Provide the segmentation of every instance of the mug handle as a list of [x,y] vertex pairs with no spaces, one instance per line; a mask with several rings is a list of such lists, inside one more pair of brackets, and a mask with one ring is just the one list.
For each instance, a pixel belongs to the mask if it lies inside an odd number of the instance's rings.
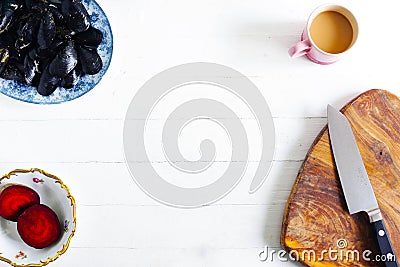
[[288,52],[291,57],[294,58],[302,56],[306,54],[310,51],[311,47],[310,41],[306,39],[297,43],[290,48]]

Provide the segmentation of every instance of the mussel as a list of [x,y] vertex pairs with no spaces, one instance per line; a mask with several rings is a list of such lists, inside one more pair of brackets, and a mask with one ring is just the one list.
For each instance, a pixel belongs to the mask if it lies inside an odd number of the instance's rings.
[[8,62],[10,57],[9,50],[6,48],[0,48],[0,73],[2,73],[6,66]]
[[57,6],[51,4],[51,5],[48,6],[49,11],[51,12],[55,20],[56,25],[62,25],[64,22],[64,16],[58,8]]
[[0,35],[0,48],[8,48],[14,44],[14,38],[9,32],[5,32],[1,34]]
[[18,13],[22,10],[23,6],[23,2],[19,0],[3,0],[2,3],[1,13],[0,18],[0,34],[9,29],[9,28],[18,17]]
[[42,11],[46,8],[46,4],[49,2],[57,1],[59,0],[24,0],[25,6],[28,10],[32,10],[30,9]]
[[36,55],[39,59],[46,60],[50,60],[55,57],[55,56],[59,50],[65,43],[64,41],[60,40],[55,40],[49,47],[44,49],[39,47],[34,51],[36,51]]
[[60,80],[58,77],[50,74],[47,67],[43,72],[40,78],[39,84],[37,90],[37,91],[40,95],[47,96],[51,95],[57,88],[59,86]]
[[26,23],[22,23],[20,27],[17,31],[18,35],[18,39],[16,40],[15,47],[18,51],[20,51],[24,49],[30,45],[34,40],[38,33],[39,25],[40,21],[38,17],[33,15],[32,15],[24,22]]
[[73,88],[78,82],[81,76],[81,70],[79,66],[76,66],[70,73],[61,80],[61,82],[60,86],[67,89]]
[[61,7],[62,14],[63,14],[66,19],[67,24],[69,28],[77,33],[85,31],[90,27],[90,17],[86,9],[80,0],[62,0]]
[[9,47],[10,59],[12,59],[15,61],[13,62],[18,62],[23,63],[24,57],[24,51],[18,51],[15,46],[16,45],[13,45]]
[[54,19],[52,13],[47,11],[48,12],[44,12],[39,28],[37,38],[37,42],[39,46],[40,49],[45,49],[49,47],[52,43],[56,34],[56,27]]
[[60,50],[56,56],[51,62],[49,65],[49,73],[60,78],[64,77],[74,69],[78,61],[78,56],[74,46],[74,42],[73,41],[69,41],[65,47]]
[[24,64],[24,74],[25,82],[29,85],[37,85],[38,76],[39,72],[39,64],[37,60],[34,60],[29,57],[29,55],[28,53],[25,57]]
[[83,73],[93,75],[99,73],[103,66],[103,63],[99,55],[95,49],[88,48],[79,46],[77,49],[78,50],[79,58]]
[[29,53],[31,58],[33,59],[37,59],[39,62],[39,72],[42,72],[47,66],[54,58],[57,54],[58,52],[65,43],[64,41],[54,41],[50,46],[49,48],[45,49],[39,49],[41,48],[34,49]]
[[24,80],[24,76],[19,67],[18,67],[14,64],[12,64],[8,63],[2,73],[1,72],[0,77],[8,80],[12,80],[16,81],[20,83],[24,83],[25,79]]
[[103,39],[103,35],[101,31],[91,26],[89,29],[83,32],[76,34],[74,38],[76,44],[80,45],[84,45],[93,47],[97,47],[101,43]]

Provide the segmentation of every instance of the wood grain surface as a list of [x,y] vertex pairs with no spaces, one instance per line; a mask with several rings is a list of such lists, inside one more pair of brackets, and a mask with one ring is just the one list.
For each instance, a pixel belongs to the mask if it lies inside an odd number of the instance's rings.
[[[308,153],[297,177],[286,207],[281,236],[281,242],[285,249],[295,256],[299,255],[300,261],[309,266],[385,266],[376,261],[372,261],[379,252],[374,234],[365,213],[349,215],[334,162],[329,139],[328,130],[326,125],[315,140]],[[380,207],[393,244],[396,255],[400,255],[400,209],[399,205],[400,197],[400,185],[399,181],[400,171],[400,98],[384,90],[370,90],[360,95],[347,104],[341,111],[349,119],[368,174]],[[329,249],[337,251],[337,260],[322,252]],[[371,255],[366,254],[371,261],[363,260],[363,253],[366,249],[372,251]],[[358,250],[360,257],[352,256],[350,251]],[[315,250],[316,256],[309,256],[307,250]]]

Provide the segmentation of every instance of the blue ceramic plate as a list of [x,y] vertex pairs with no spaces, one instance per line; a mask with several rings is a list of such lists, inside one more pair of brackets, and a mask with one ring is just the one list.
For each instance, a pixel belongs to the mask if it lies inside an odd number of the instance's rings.
[[111,28],[108,20],[104,12],[98,4],[93,0],[82,0],[82,2],[87,9],[91,17],[92,25],[103,32],[103,40],[98,48],[98,52],[103,62],[103,68],[97,75],[87,75],[83,76],[75,87],[71,89],[66,89],[59,87],[51,96],[42,96],[36,92],[36,88],[13,81],[6,80],[0,78],[0,92],[15,99],[30,103],[39,104],[57,104],[75,99],[85,94],[95,87],[99,82],[108,69],[111,60],[113,49],[113,38]]

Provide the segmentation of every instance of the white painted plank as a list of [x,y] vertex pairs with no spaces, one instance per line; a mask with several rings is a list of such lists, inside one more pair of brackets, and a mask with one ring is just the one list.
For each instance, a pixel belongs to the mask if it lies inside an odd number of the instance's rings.
[[[162,205],[145,194],[136,184],[131,177],[124,163],[14,163],[6,163],[1,166],[3,174],[17,168],[27,168],[38,167],[61,178],[70,189],[78,204],[89,207],[96,206],[155,206]],[[274,162],[272,169],[264,184],[256,193],[252,194],[248,193],[249,188],[252,177],[249,175],[245,175],[237,186],[224,198],[216,202],[214,205],[261,205],[267,208],[277,208],[282,211],[302,162]]]
[[190,266],[196,267],[215,266],[223,267],[240,266],[247,266],[251,267],[256,266],[285,267],[304,266],[298,263],[288,262],[282,262],[274,258],[273,262],[268,260],[264,262],[258,260],[258,254],[262,248],[236,249],[214,249],[210,248],[182,249],[165,248],[163,249],[137,249],[115,248],[98,248],[94,249],[88,248],[81,248],[71,247],[67,253],[59,258],[54,265],[62,267],[73,266],[96,266],[100,267],[119,266],[163,267],[166,266],[183,267]]
[[[13,121],[0,121],[0,131],[2,135],[0,142],[3,151],[0,155],[0,162],[39,162],[43,163],[50,162],[124,162],[122,137],[123,129],[123,120],[87,120]],[[326,123],[326,118],[309,119],[305,118],[276,118],[275,122],[276,136],[276,160],[302,160],[308,150],[309,146]],[[191,150],[196,149],[191,142],[182,145],[184,150]],[[164,155],[154,155],[156,161],[165,161]],[[148,132],[148,138],[153,139],[156,133]],[[258,160],[251,155],[250,160]],[[253,132],[249,134],[259,134]]]
[[[77,213],[79,217],[77,232],[72,246],[83,247],[105,247],[148,248],[160,249],[167,248],[199,248],[203,247],[218,248],[258,248],[267,245],[279,248],[279,237],[281,226],[281,212],[261,206],[211,206],[200,209],[177,209],[161,205],[152,207],[128,206],[110,206],[92,207],[78,206]],[[99,230],[102,230],[100,235]]]

